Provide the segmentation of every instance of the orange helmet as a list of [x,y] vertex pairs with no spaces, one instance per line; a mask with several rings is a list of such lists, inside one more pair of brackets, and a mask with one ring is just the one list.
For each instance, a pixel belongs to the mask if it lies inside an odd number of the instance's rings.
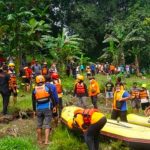
[[59,78],[59,75],[56,73],[52,73],[51,78],[54,79],[54,80]]
[[36,80],[35,78],[36,83],[40,83],[45,82],[45,79],[43,75],[40,75],[36,76]]

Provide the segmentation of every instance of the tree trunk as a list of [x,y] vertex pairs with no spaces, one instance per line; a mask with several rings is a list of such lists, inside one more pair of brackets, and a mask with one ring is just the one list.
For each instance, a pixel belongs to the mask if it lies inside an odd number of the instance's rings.
[[139,62],[138,57],[139,56],[135,55],[135,60],[136,72],[137,76],[140,76],[139,66]]

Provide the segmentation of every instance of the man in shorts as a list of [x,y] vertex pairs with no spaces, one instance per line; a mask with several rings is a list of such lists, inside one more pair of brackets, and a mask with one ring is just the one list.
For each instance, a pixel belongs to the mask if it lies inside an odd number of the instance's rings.
[[106,106],[108,106],[108,101],[112,99],[113,99],[114,88],[114,84],[112,82],[110,78],[106,84],[105,83],[105,88],[106,102]]
[[50,88],[45,85],[45,80],[44,76],[40,75],[37,75],[35,81],[36,81],[36,85],[34,89],[33,88],[32,97],[32,101],[34,113],[36,110],[37,116],[37,133],[38,143],[41,144],[42,144],[42,128],[44,124],[45,130],[45,139],[44,144],[49,144],[49,138],[50,128],[50,124],[52,116],[52,110],[50,109],[56,109],[57,102],[55,100],[53,96],[52,91]]
[[130,91],[131,97],[131,102],[132,108],[134,113],[138,113],[140,108],[141,103],[140,105],[140,99],[139,94],[140,90],[137,86],[137,84],[138,83],[134,82],[132,87]]

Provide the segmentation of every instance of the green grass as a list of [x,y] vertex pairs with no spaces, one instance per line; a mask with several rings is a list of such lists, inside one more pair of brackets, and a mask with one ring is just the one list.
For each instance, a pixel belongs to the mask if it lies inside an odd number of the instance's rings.
[[34,146],[31,142],[31,139],[27,137],[26,138],[18,137],[13,138],[13,137],[8,136],[6,137],[1,139],[0,142],[0,149],[3,150],[39,150],[39,149],[35,144]]
[[[6,137],[0,139],[0,150],[25,150],[23,149],[31,150],[29,149],[37,150],[38,148],[44,150],[86,150],[87,148],[86,144],[84,142],[83,138],[78,135],[77,136],[75,135],[69,130],[65,127],[62,127],[60,124],[55,130],[52,135],[50,140],[51,144],[47,147],[42,148],[37,145],[36,142],[36,122],[33,122],[32,128],[31,129],[29,124],[29,131],[22,131],[20,135],[16,138],[5,136]],[[27,93],[20,90],[19,94],[18,92],[18,97],[17,104],[13,106],[13,102],[11,98],[10,100],[10,104],[8,109],[10,113],[12,113],[18,109],[23,110],[32,109],[32,106],[31,93]],[[67,102],[71,101],[71,95],[73,91],[73,88],[75,81],[72,77],[68,77],[70,78],[66,78],[62,79],[63,86],[65,90],[63,99],[65,104],[66,101]],[[126,86],[127,90],[129,90],[134,82],[136,81],[137,82],[139,87],[140,87],[142,83],[147,83],[148,90],[149,88],[150,90],[149,78],[143,79],[133,76],[130,78],[125,78]],[[110,143],[107,141],[103,141],[105,142],[101,143],[102,150],[113,149],[115,150],[120,149],[121,142],[120,141],[114,142],[114,141]],[[96,79],[99,83],[101,92],[105,91],[104,90],[104,86],[107,81],[107,77],[102,75],[96,75]],[[100,99],[99,106],[105,106],[105,101],[104,99]],[[128,112],[131,113],[132,111],[129,101],[128,103]],[[85,76],[85,82],[88,86],[89,85],[89,81]],[[113,76],[112,79],[115,84],[116,77]],[[106,117],[110,118],[110,113],[106,113]],[[127,150],[129,148],[125,147],[121,149],[123,150]],[[0,109],[2,109],[2,102],[0,102]],[[88,103],[91,103],[90,99]],[[0,126],[3,127],[3,125]],[[24,95],[23,97],[21,96]],[[9,127],[11,126],[10,124]]]

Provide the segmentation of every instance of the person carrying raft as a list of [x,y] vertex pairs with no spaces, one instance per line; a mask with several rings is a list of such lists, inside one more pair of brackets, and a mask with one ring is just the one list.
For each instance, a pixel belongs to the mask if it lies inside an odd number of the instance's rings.
[[93,109],[82,109],[78,108],[74,113],[74,119],[69,121],[68,124],[70,128],[73,128],[78,129],[82,131],[84,135],[84,139],[88,147],[88,150],[99,150],[99,138],[100,130],[103,128],[107,121],[106,118],[103,113],[102,113],[97,109],[91,108]]

